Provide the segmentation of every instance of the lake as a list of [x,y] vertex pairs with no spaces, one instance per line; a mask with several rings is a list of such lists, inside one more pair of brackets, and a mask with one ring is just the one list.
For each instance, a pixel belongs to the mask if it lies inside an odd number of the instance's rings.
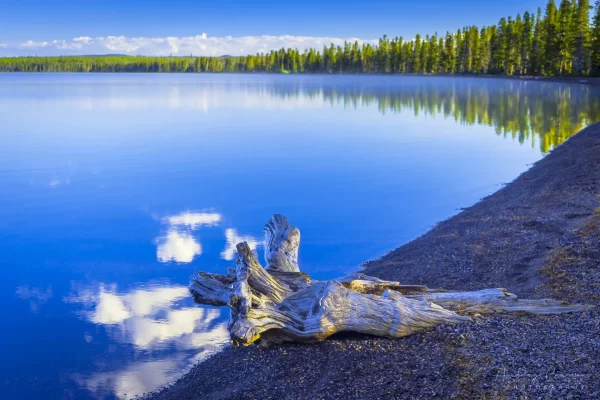
[[195,306],[187,290],[187,279],[195,269],[221,273],[234,263],[234,245],[244,239],[261,252],[263,226],[273,213],[282,213],[301,230],[300,264],[303,271],[318,279],[340,277],[427,231],[431,226],[499,189],[581,128],[600,119],[600,94],[597,89],[581,85],[502,79],[380,76],[349,76],[122,74],[0,74],[0,188],[0,303],[4,327],[0,334],[2,399],[31,398],[57,399],[131,398],[173,381],[189,366],[218,350],[227,340],[227,309]]

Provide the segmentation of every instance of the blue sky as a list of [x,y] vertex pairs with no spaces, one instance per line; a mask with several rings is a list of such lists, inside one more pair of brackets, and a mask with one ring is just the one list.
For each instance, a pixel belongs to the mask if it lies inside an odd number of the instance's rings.
[[[500,17],[536,10],[545,0],[507,0],[496,2],[477,0],[423,0],[419,1],[389,0],[360,1],[356,0],[328,0],[278,1],[266,0],[244,1],[234,0],[192,1],[186,0],[104,1],[82,0],[77,1],[57,0],[0,0],[0,55],[19,54],[79,53],[88,51],[110,53],[109,49],[98,41],[78,41],[85,46],[70,46],[74,38],[122,37],[126,41],[130,38],[189,38],[204,34],[213,40],[228,36],[258,38],[246,40],[244,48],[250,51],[255,48],[248,44],[264,41],[266,47],[287,43],[275,40],[271,43],[263,37],[299,36],[305,39],[289,42],[302,47],[312,42],[307,38],[318,37],[323,39],[338,38],[376,39],[382,35],[412,37],[417,33],[440,33],[471,24],[483,25],[496,23]],[[141,53],[164,52],[168,47],[140,47],[139,43],[133,46],[111,46],[115,49]],[[172,47],[180,51],[195,50],[199,54],[204,48],[196,47]],[[220,51],[216,42],[207,47],[209,52]],[[232,42],[224,51],[240,43]],[[313,41],[318,46],[321,41]]]

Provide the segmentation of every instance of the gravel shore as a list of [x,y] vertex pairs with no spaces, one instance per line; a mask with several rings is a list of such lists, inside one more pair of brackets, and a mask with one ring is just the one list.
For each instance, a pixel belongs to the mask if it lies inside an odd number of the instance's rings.
[[[355,335],[338,336],[318,345],[289,344],[270,347],[228,348],[196,366],[175,384],[151,395],[152,399],[554,399],[600,399],[600,317],[600,312],[598,308],[582,313],[554,316],[496,315],[457,325],[445,325],[398,341]],[[423,236],[364,266],[364,272],[381,278],[450,289],[473,289],[503,287],[523,297],[536,298],[548,297],[600,305],[600,124],[595,124],[578,133],[506,187],[437,226]]]

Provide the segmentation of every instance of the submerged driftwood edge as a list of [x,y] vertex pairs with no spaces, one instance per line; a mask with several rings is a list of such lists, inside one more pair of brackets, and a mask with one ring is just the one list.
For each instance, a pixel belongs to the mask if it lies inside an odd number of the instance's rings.
[[471,315],[499,312],[539,314],[554,314],[588,310],[590,306],[549,299],[523,300],[501,288],[474,291],[452,292],[415,285],[403,285],[398,282],[383,280],[358,273],[339,279],[327,281],[313,281],[307,274],[300,272],[298,264],[298,250],[300,242],[300,231],[291,225],[283,215],[274,214],[265,226],[265,259],[267,266],[263,268],[246,242],[237,245],[236,269],[229,268],[227,274],[213,274],[200,271],[191,276],[189,289],[196,303],[218,306],[229,306],[231,310],[228,326],[232,343],[238,345],[296,342],[312,343],[321,341],[338,332],[355,332],[391,338],[403,337],[443,323],[456,323],[469,320]]

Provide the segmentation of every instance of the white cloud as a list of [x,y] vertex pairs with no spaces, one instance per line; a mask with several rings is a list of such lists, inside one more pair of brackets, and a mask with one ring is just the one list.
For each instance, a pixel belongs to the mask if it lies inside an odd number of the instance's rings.
[[23,43],[21,43],[20,47],[25,48],[38,48],[45,47],[49,46],[49,43],[45,41],[41,42],[35,42],[30,40]]
[[217,213],[207,213],[189,212],[183,212],[183,213],[165,218],[167,223],[173,226],[177,226],[181,225],[186,226],[192,229],[196,229],[202,226],[214,226],[218,224],[221,220],[221,215]]
[[83,43],[73,40],[74,41],[58,40],[53,40],[50,44],[50,45],[62,50],[71,50],[80,49],[87,43]]
[[85,36],[81,36],[73,39],[73,42],[84,44],[86,45],[91,43],[93,39],[90,37]]
[[233,260],[237,251],[236,246],[237,244],[246,241],[251,250],[255,250],[257,246],[263,245],[263,242],[251,236],[240,236],[235,229],[230,228],[225,231],[226,242],[227,241],[225,249],[221,253],[221,258],[228,260]]
[[302,51],[309,48],[321,49],[325,45],[329,46],[332,42],[336,45],[342,45],[345,41],[376,44],[378,40],[365,40],[354,38],[295,36],[290,35],[276,36],[267,35],[232,37],[234,36],[211,37],[205,33],[193,36],[181,37],[142,37],[108,36],[92,38],[87,36],[82,36],[67,40],[34,41],[29,40],[20,44],[17,48],[43,50],[43,55],[76,54],[102,54],[113,53],[155,56],[182,55],[210,56],[254,54],[282,48],[296,48]]
[[4,43],[0,43],[0,48],[7,48],[8,46],[8,45]]
[[49,181],[48,186],[52,188],[62,185],[70,185],[71,182],[69,178],[65,179],[55,178],[53,178]]
[[162,262],[177,261],[175,262],[187,263],[191,262],[196,255],[200,255],[202,251],[201,245],[190,234],[171,230],[163,237],[158,239],[157,255],[157,259]]

